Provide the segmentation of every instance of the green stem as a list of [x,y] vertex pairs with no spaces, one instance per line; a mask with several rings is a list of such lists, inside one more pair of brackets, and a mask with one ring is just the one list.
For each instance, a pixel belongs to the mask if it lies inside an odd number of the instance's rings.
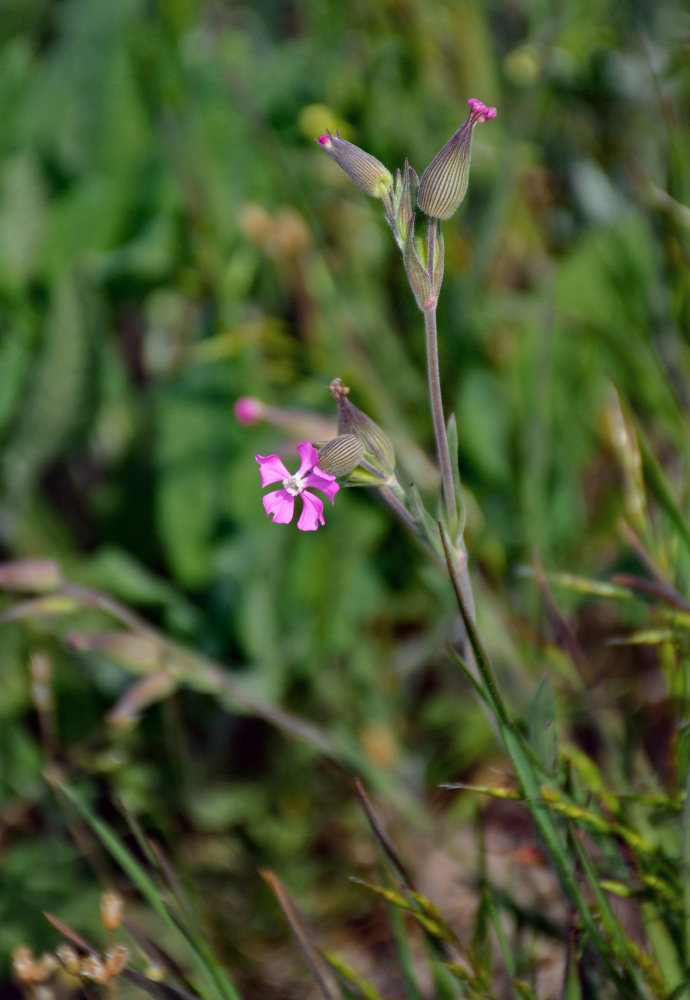
[[466,608],[473,622],[476,623],[476,618],[475,605],[471,581],[469,573],[467,551],[463,548],[458,548],[454,552],[459,584],[461,589]]
[[400,520],[405,524],[405,526],[415,534],[417,534],[417,526],[414,519],[402,501],[393,491],[389,486],[380,487],[379,492],[382,498],[389,506]]
[[449,519],[456,518],[456,501],[452,468],[446,433],[441,392],[437,337],[436,304],[424,311],[428,380],[431,410],[442,482],[442,486],[446,512]]

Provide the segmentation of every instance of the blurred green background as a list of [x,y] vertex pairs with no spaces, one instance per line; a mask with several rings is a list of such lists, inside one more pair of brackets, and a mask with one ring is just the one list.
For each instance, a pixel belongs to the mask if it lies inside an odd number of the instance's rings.
[[[625,507],[617,453],[615,387],[639,416],[684,502],[689,392],[690,281],[688,277],[690,21],[678,4],[653,0],[585,0],[573,5],[523,0],[350,0],[239,3],[184,0],[2,0],[0,11],[0,541],[3,558],[55,557],[71,580],[117,596],[172,637],[215,659],[265,703],[283,706],[357,748],[393,796],[437,809],[437,782],[460,779],[495,753],[492,734],[442,649],[457,626],[453,600],[443,576],[366,491],[342,491],[319,532],[303,534],[265,519],[254,456],[290,446],[290,435],[266,424],[245,428],[233,419],[232,404],[242,394],[336,418],[326,386],[337,375],[352,387],[351,399],[395,436],[403,475],[433,494],[433,476],[406,439],[430,451],[422,325],[378,204],[362,195],[312,141],[334,126],[394,170],[408,157],[419,173],[465,118],[467,97],[498,106],[498,119],[476,129],[469,195],[459,215],[445,226],[447,265],[438,318],[446,409],[457,412],[469,509],[468,540],[482,626],[518,712],[547,663],[538,593],[519,568],[529,564],[605,578],[631,560],[615,527]],[[183,690],[162,697],[125,731],[106,725],[107,712],[131,683],[131,674],[105,655],[70,650],[68,633],[104,623],[78,615],[2,625],[0,741],[0,968],[18,942],[38,949],[56,941],[39,912],[47,908],[93,934],[99,885],[42,776],[47,751],[35,718],[27,661],[39,649],[53,664],[57,757],[106,814],[119,798],[165,845],[197,903],[200,923],[234,974],[263,991],[261,965],[283,934],[283,921],[255,871],[274,867],[316,918],[355,920],[364,902],[345,878],[372,850],[347,778],[312,749],[252,716],[231,713],[210,696]],[[597,644],[612,622],[566,598],[585,644]],[[646,724],[642,696],[629,679],[615,693]],[[593,669],[623,675],[608,655]]]

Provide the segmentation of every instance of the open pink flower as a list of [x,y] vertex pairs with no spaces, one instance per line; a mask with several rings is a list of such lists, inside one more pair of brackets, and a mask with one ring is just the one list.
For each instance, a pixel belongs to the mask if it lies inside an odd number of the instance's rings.
[[272,516],[275,523],[288,523],[293,519],[295,498],[299,496],[302,500],[302,511],[296,526],[301,530],[307,531],[315,530],[324,523],[323,512],[323,501],[307,489],[309,487],[317,489],[324,493],[331,502],[340,488],[335,481],[336,476],[323,472],[318,466],[318,453],[310,442],[305,441],[298,446],[297,450],[301,458],[301,464],[297,474],[291,475],[277,454],[264,457],[259,455],[254,456],[259,465],[262,487],[281,481],[282,488],[269,493],[262,498],[267,516]]

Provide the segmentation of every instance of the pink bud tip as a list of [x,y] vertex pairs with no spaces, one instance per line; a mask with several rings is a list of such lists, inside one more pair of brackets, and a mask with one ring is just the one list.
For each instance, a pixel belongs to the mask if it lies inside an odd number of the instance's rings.
[[236,400],[233,408],[236,419],[245,426],[251,426],[258,422],[262,417],[264,412],[264,404],[259,400],[253,397],[245,396]]
[[327,146],[331,143],[331,138],[329,134],[326,134],[319,136],[317,141],[323,146]]
[[472,118],[477,122],[484,122],[495,118],[497,114],[497,109],[493,107],[487,107],[482,101],[472,98],[468,100]]

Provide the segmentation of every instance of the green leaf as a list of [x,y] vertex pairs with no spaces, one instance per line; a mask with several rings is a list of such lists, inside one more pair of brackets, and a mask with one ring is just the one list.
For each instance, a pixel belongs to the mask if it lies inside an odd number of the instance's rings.
[[463,538],[467,514],[460,478],[459,467],[459,447],[457,423],[455,414],[451,414],[447,423],[446,434],[453,477],[457,514],[457,523],[455,527],[455,545],[456,549],[461,543]]
[[36,265],[37,252],[45,221],[47,207],[45,185],[38,161],[31,151],[23,150],[5,161],[0,170],[0,288],[11,293],[20,293],[31,279]]
[[439,543],[438,535],[438,531],[436,523],[426,510],[416,485],[413,483],[408,487],[407,496],[410,510],[421,535],[426,538],[434,550],[440,555],[442,555],[442,549]]
[[4,430],[14,415],[27,382],[32,356],[32,343],[28,324],[18,317],[13,317],[6,329],[3,315],[0,312],[0,371],[2,375],[2,393],[0,393],[0,433]]
[[22,404],[17,423],[7,444],[2,461],[3,480],[12,506],[17,506],[45,466],[63,452],[77,429],[86,426],[91,417],[95,339],[94,326],[96,319],[92,292],[87,282],[74,274],[66,273],[55,283],[40,347],[34,364],[31,381]]
[[686,968],[690,967],[690,766],[685,775],[686,802],[683,811],[681,831],[681,887],[683,906],[683,952],[684,964]]
[[219,447],[226,432],[228,417],[227,411],[214,393],[213,382],[207,381],[203,369],[189,373],[175,385],[166,387],[157,399],[157,446],[156,511],[161,540],[175,576],[187,587],[198,587],[207,580],[211,569],[212,537],[223,499],[224,465]]
[[644,471],[649,490],[669,517],[686,549],[690,554],[690,524],[686,516],[677,503],[662,467],[657,460],[650,443],[640,425],[636,420],[637,437],[642,457]]
[[322,953],[338,976],[345,980],[347,983],[355,987],[358,996],[366,1000],[383,1000],[382,996],[376,988],[367,980],[358,974],[338,956],[331,952],[327,951]]
[[529,710],[528,725],[529,743],[537,761],[547,775],[554,776],[558,760],[558,737],[556,725],[556,710],[554,692],[547,676],[543,675],[539,682]]

